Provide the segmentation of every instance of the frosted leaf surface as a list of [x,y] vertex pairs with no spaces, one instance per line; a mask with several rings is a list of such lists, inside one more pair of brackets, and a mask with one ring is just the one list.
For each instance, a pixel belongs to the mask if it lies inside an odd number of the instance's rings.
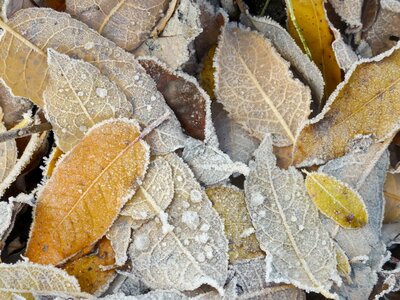
[[198,5],[194,2],[190,0],[181,0],[180,3],[175,12],[160,35],[155,39],[149,39],[146,41],[134,52],[135,56],[155,56],[167,64],[174,69],[177,69],[189,60],[190,54],[190,45],[194,40],[202,31],[200,20],[199,18],[200,12]]
[[351,29],[356,30],[360,30],[362,26],[361,15],[362,17],[363,0],[353,0],[349,1],[333,0],[329,0],[329,2],[333,7],[336,12],[341,18],[344,21],[348,24]]
[[273,45],[282,57],[290,63],[291,67],[294,67],[296,70],[309,86],[317,101],[321,101],[324,91],[324,80],[320,71],[316,65],[303,52],[286,30],[273,20],[265,17],[261,17],[251,16],[246,10],[246,13],[241,15],[241,21],[246,25],[257,30],[270,40]]
[[109,295],[99,299],[110,300],[189,300],[190,298],[186,296],[182,293],[178,291],[174,290],[155,290],[153,291],[149,291],[151,292],[145,294],[133,296],[127,296],[120,294]]
[[292,74],[289,70],[289,64],[276,51],[269,40],[265,39],[261,34],[236,27],[232,22],[223,29],[214,59],[215,67],[215,91],[218,101],[222,103],[229,116],[253,136],[261,140],[266,132],[272,133],[274,137],[274,144],[284,146],[294,143],[295,137],[301,123],[307,120],[310,110],[311,94],[309,88],[305,86],[298,80],[293,78]]
[[174,180],[172,176],[172,170],[168,162],[163,157],[159,157],[150,163],[142,184],[138,188],[133,197],[127,202],[120,214],[131,217],[137,224],[141,224],[148,220],[150,220],[156,216],[164,213],[165,210],[171,202],[174,196]]
[[71,296],[79,297],[80,296],[84,298],[85,294],[80,292],[80,287],[77,280],[73,277],[68,275],[65,271],[51,266],[47,266],[25,262],[19,262],[15,264],[10,264],[0,263],[0,298],[6,300],[13,300],[13,294],[32,294],[29,296],[38,295],[45,295],[62,296],[66,297]]
[[66,0],[66,11],[77,19],[85,23],[92,28],[121,47],[129,51],[134,50],[149,36],[151,31],[161,17],[163,12],[167,9],[169,0],[149,0],[145,1],[139,0],[102,0],[98,1],[94,0]]
[[[10,20],[8,24],[11,28],[2,37],[0,41],[0,56],[2,63],[0,67],[0,74],[5,74],[6,82],[16,95],[30,97],[39,106],[43,104],[41,95],[45,87],[43,83],[47,81],[48,71],[46,49],[51,48],[61,53],[66,53],[70,56],[83,59],[98,68],[102,74],[106,76],[115,83],[133,105],[134,115],[145,127],[167,112],[171,112],[170,118],[153,131],[146,137],[146,141],[151,145],[153,153],[168,153],[182,147],[185,137],[182,132],[178,121],[166,103],[161,94],[157,91],[155,83],[131,54],[118,47],[112,42],[101,36],[81,22],[72,18],[67,14],[44,8],[29,8],[17,12]],[[7,51],[11,43],[17,43],[19,51]],[[28,40],[19,40],[14,37],[18,33]],[[152,106],[151,110],[147,109],[148,105]],[[29,76],[22,75],[27,73],[32,74]]]
[[265,299],[270,300],[276,299],[287,300],[305,300],[305,293],[291,285],[279,285],[267,283],[265,279],[266,271],[265,259],[252,259],[250,260],[242,260],[230,265],[229,269],[234,272],[234,276],[237,280],[236,285],[238,290],[239,290],[237,299],[244,299],[261,300]]
[[115,221],[105,236],[110,240],[113,251],[114,249],[115,263],[117,266],[121,266],[125,263],[128,258],[127,253],[128,248],[131,241],[132,222],[133,222],[131,218],[126,216],[119,216]]
[[400,37],[400,2],[395,0],[381,0],[380,3],[380,8],[375,22],[364,35],[364,37],[367,42],[372,49],[374,55],[379,54],[391,48],[397,44],[397,40],[391,37]]
[[0,250],[1,250],[3,242],[6,242],[2,240],[4,235],[10,226],[12,221],[13,211],[13,205],[7,202],[1,201],[0,204]]
[[330,297],[334,296],[329,292],[333,280],[337,280],[336,261],[334,246],[332,241],[320,222],[317,209],[307,195],[302,174],[291,166],[288,170],[281,170],[276,165],[276,159],[272,152],[272,139],[268,134],[255,153],[255,162],[250,162],[250,173],[245,182],[246,202],[261,248],[268,253],[266,259],[267,269],[266,281],[291,283],[304,290],[317,292]]
[[366,257],[367,261],[364,263],[352,264],[353,271],[351,275],[352,283],[345,283],[338,291],[339,294],[343,294],[352,299],[358,299],[352,297],[369,294],[376,282],[377,278],[376,272],[380,270],[385,259],[386,255],[386,247],[381,240],[381,230],[384,206],[383,191],[385,176],[388,166],[388,154],[382,145],[376,144],[366,149],[361,147],[355,148],[345,156],[329,162],[319,169],[322,171],[346,183],[354,189],[358,191],[364,200],[369,216],[368,222],[364,227],[357,229],[351,229],[337,228],[331,220],[322,217],[325,226],[333,235],[339,246],[343,249],[350,260],[357,260],[358,257]]
[[[0,182],[1,182],[12,172],[14,167],[15,167],[17,160],[18,151],[15,139],[10,139],[12,140],[7,140],[6,142],[0,143]],[[1,120],[3,116],[3,113],[0,107],[0,133],[4,133],[8,131],[7,130],[5,126]]]
[[233,162],[229,157],[229,156],[213,146],[209,146],[200,141],[191,138],[186,141],[183,153],[183,160],[190,166],[198,180],[206,185],[210,185],[218,183],[228,178],[235,173],[239,173],[244,175],[248,175],[248,167],[244,164],[240,162]]
[[340,31],[335,28],[334,28],[332,24],[330,24],[331,31],[333,32],[335,39],[332,43],[332,48],[334,52],[336,59],[337,62],[340,68],[346,72],[350,69],[352,65],[358,61],[359,59],[357,55],[353,50],[350,45],[346,44],[340,32]]
[[[229,258],[231,263],[240,260],[260,257],[264,257],[264,253],[261,249],[258,241],[255,235],[255,230],[251,222],[250,216],[247,210],[244,192],[234,187],[222,186],[214,186],[207,189],[206,192],[213,205],[213,207],[219,214],[224,221],[225,233],[229,241]],[[204,226],[200,230],[207,231],[210,227]]]
[[175,71],[157,59],[151,58],[139,58],[138,61],[157,84],[157,88],[162,94],[166,102],[174,112],[186,133],[194,138],[207,142],[215,138],[215,132],[211,118],[211,101],[208,95],[199,85],[195,78],[181,71]]
[[4,82],[0,79],[0,105],[2,109],[3,113],[3,120],[5,127],[9,130],[23,120],[23,114],[28,112],[32,107],[32,103],[26,99],[19,97],[14,96]]
[[143,225],[133,235],[133,242],[129,253],[132,260],[133,272],[143,280],[145,284],[154,289],[167,289],[174,288],[180,290],[193,290],[205,283],[221,291],[227,277],[228,255],[228,242],[225,238],[223,224],[216,211],[212,208],[211,203],[186,164],[176,154],[170,154],[164,157],[171,166],[174,180],[174,199],[166,211],[169,223],[173,226],[173,230],[163,231],[163,224],[156,218]]
[[211,106],[213,121],[221,150],[228,155],[234,161],[238,161],[246,164],[250,161],[252,154],[257,148],[259,144],[259,141],[253,137],[237,123],[230,118],[229,118],[228,114],[220,103],[213,102]]
[[133,112],[132,104],[126,98],[124,93],[95,67],[89,63],[79,60],[73,59],[68,56],[49,49],[48,52],[49,80],[44,92],[45,108],[47,118],[53,126],[53,130],[56,136],[58,146],[63,152],[67,152],[81,140],[85,134],[91,127],[100,122],[107,119],[122,117],[131,117]]

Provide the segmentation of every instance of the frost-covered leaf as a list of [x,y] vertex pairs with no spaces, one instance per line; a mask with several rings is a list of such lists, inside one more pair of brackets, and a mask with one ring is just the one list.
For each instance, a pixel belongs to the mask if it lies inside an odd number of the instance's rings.
[[231,263],[240,260],[255,258],[260,257],[264,257],[264,253],[260,248],[259,243],[255,235],[255,230],[251,222],[250,216],[247,210],[244,192],[234,187],[220,186],[215,186],[207,189],[206,191],[207,195],[213,204],[213,208],[218,212],[224,223],[225,233],[229,242],[229,259]]
[[246,201],[261,249],[267,252],[266,262],[267,266],[266,282],[291,283],[302,289],[320,293],[329,298],[334,297],[329,291],[333,280],[338,280],[338,275],[336,269],[336,259],[333,243],[320,222],[317,209],[309,198],[305,189],[304,181],[301,173],[292,167],[287,170],[281,170],[276,165],[276,160],[272,152],[272,139],[268,134],[256,152],[255,161],[250,163],[250,173],[246,179],[245,184]]
[[3,247],[5,241],[3,241],[3,237],[5,233],[6,233],[12,222],[13,212],[13,205],[7,202],[1,200],[0,205],[0,252]]
[[372,134],[377,141],[388,139],[398,127],[397,111],[400,113],[400,88],[398,84],[399,78],[398,65],[400,61],[400,50],[396,49],[382,57],[378,57],[358,64],[346,74],[346,79],[331,96],[324,110],[317,116],[304,126],[297,138],[294,156],[294,164],[301,165],[320,163],[344,155],[348,143],[358,135],[367,135]]
[[310,113],[310,90],[298,80],[293,78],[292,74],[289,70],[289,63],[282,59],[268,40],[258,33],[239,28],[231,22],[224,29],[221,36],[214,60],[216,69],[215,75],[216,83],[216,94],[218,101],[222,103],[232,119],[239,124],[253,136],[261,140],[266,132],[273,133],[275,143],[282,146],[294,143],[296,134],[301,123],[305,121]]
[[142,295],[132,296],[126,296],[119,294],[109,295],[99,299],[110,300],[187,300],[191,299],[189,298],[182,293],[176,290],[155,290]]
[[105,76],[101,74],[97,68],[90,64],[80,60],[73,59],[66,55],[57,52],[48,48],[49,80],[43,95],[45,103],[45,107],[47,118],[52,125],[56,138],[58,147],[64,152],[71,150],[83,137],[90,128],[101,121],[113,118],[132,116],[133,111],[132,104],[126,99],[125,94],[120,91],[118,87]]
[[205,91],[199,86],[196,79],[183,72],[173,70],[159,60],[150,58],[139,58],[138,61],[157,84],[157,88],[162,94],[165,100],[169,106],[174,112],[186,133],[194,138],[201,140],[208,141],[213,138],[215,134],[211,119],[211,102],[209,97]]
[[[131,54],[126,52],[79,21],[71,18],[68,14],[60,13],[50,9],[43,9],[32,8],[18,11],[7,24],[0,24],[6,30],[0,41],[0,73],[15,95],[28,97],[38,105],[43,105],[42,94],[44,89],[48,71],[46,49],[51,48],[61,53],[66,53],[70,56],[83,59],[96,67],[122,90],[134,107],[134,117],[146,126],[166,113],[171,111],[158,91],[154,82]],[[182,147],[185,137],[181,131],[178,121],[172,113],[169,119],[147,136],[146,140],[151,145],[153,153],[168,153]],[[8,51],[14,42],[19,51]],[[150,112],[146,107],[150,104],[152,108]]]
[[381,53],[391,48],[397,44],[398,39],[400,36],[400,2],[396,0],[380,0],[380,8],[378,14],[374,23],[368,31],[364,33],[364,37],[367,42],[372,49],[374,55]]
[[175,154],[170,154],[164,157],[170,165],[174,181],[174,197],[172,202],[166,210],[167,220],[170,225],[169,228],[165,228],[159,218],[155,218],[142,226],[134,233],[133,242],[129,253],[132,260],[132,271],[141,278],[149,286],[154,289],[164,289],[193,290],[204,284],[210,285],[221,291],[227,277],[228,255],[228,242],[225,238],[223,224],[217,213],[213,208],[205,193],[195,179],[188,166]]
[[176,69],[180,67],[190,59],[190,46],[194,40],[202,31],[199,17],[200,15],[200,11],[198,6],[194,1],[188,0],[181,0],[174,14],[160,35],[154,39],[149,39],[146,41],[134,52],[135,56],[155,56],[167,64],[174,69]]
[[279,23],[264,17],[251,16],[246,7],[246,11],[241,16],[241,21],[246,25],[257,30],[270,40],[281,56],[291,64],[308,85],[311,89],[313,94],[317,101],[321,101],[324,91],[324,80],[320,71],[316,65],[307,57],[286,30],[279,25]]
[[0,0],[1,10],[1,16],[3,20],[6,20],[19,10],[32,7],[36,7],[35,6],[32,0],[2,0],[1,2]]
[[[304,0],[290,0],[293,8],[293,12],[304,39],[311,53],[312,59],[321,71],[325,84],[324,99],[326,100],[335,89],[342,79],[341,71],[335,59],[335,56],[331,46],[334,39],[329,27],[327,19],[325,15],[324,5],[324,1]],[[300,47],[304,50],[303,45],[296,29],[290,20],[288,31]],[[324,101],[322,101],[319,106],[320,110],[323,107]]]
[[[7,140],[6,142],[0,143],[0,182],[2,182],[9,176],[16,164],[17,160],[18,151],[16,141],[12,139],[13,140]],[[3,116],[2,108],[0,108],[0,133],[5,133],[7,130],[5,126],[1,120]]]
[[239,173],[244,175],[248,175],[248,167],[244,164],[240,162],[233,162],[228,155],[224,153],[217,148],[212,146],[209,146],[200,141],[191,138],[186,141],[183,153],[183,159],[191,168],[198,180],[206,185],[210,185],[218,183],[228,178],[235,173]]
[[322,213],[340,225],[345,228],[356,228],[363,227],[368,221],[368,214],[363,200],[359,194],[350,187],[342,182],[324,173],[310,172],[312,173],[307,173],[307,177],[305,181],[305,185],[308,192],[315,205]]
[[384,222],[389,223],[400,222],[400,174],[396,174],[386,173],[386,179],[384,189],[385,205],[385,209]]
[[115,120],[102,123],[90,130],[83,140],[67,154],[57,166],[51,177],[39,195],[35,211],[35,215],[27,248],[26,255],[31,261],[47,264],[59,264],[80,251],[84,248],[92,245],[103,236],[116,218],[122,206],[128,199],[137,180],[142,180],[148,164],[149,156],[149,150],[147,144],[140,140],[138,124],[134,121]]
[[220,103],[214,102],[211,105],[213,121],[221,150],[228,155],[234,161],[242,162],[247,164],[250,160],[253,152],[257,149],[259,142],[256,138],[253,137],[237,123],[230,118],[229,118],[228,114]]
[[331,233],[339,245],[345,252],[352,263],[351,283],[345,283],[338,291],[339,294],[344,295],[350,299],[358,299],[357,296],[363,298],[370,293],[377,279],[376,272],[380,270],[386,258],[386,248],[381,239],[381,230],[383,215],[384,200],[383,199],[383,187],[386,173],[388,166],[388,156],[387,152],[383,152],[386,147],[376,143],[369,148],[357,147],[353,147],[349,153],[343,157],[329,162],[318,170],[336,178],[346,183],[359,193],[362,197],[365,203],[369,216],[368,222],[364,227],[357,229],[351,229],[337,228],[336,223],[329,219],[323,217],[323,222],[325,226]]
[[120,215],[115,221],[109,230],[106,235],[107,239],[110,240],[112,248],[114,252],[115,259],[115,263],[118,267],[124,265],[128,258],[127,253],[131,240],[132,226],[133,222],[132,218],[126,216]]
[[21,97],[13,96],[11,92],[4,82],[0,79],[0,106],[3,112],[3,120],[5,127],[9,130],[15,126],[23,120],[23,114],[28,112],[33,106],[31,102]]
[[62,268],[70,275],[75,277],[78,281],[82,291],[98,296],[102,294],[108,286],[111,280],[115,278],[117,272],[113,269],[109,269],[105,270],[103,269],[114,265],[115,262],[113,249],[109,240],[104,238],[99,241],[98,245],[95,249],[94,253],[86,255],[68,262]]
[[341,18],[341,19],[347,23],[352,31],[356,30],[360,30],[363,24],[362,25],[361,15],[362,17],[363,0],[353,0],[349,1],[333,0],[329,0],[329,3],[332,5],[336,12]]
[[77,281],[74,277],[70,276],[64,271],[51,266],[47,266],[26,262],[21,262],[14,264],[10,264],[0,263],[0,298],[6,300],[13,300],[13,294],[23,294],[26,296],[40,295],[68,297],[84,297],[89,296],[80,292],[80,287]]
[[335,54],[336,60],[340,68],[346,72],[351,69],[351,68],[359,59],[357,55],[353,50],[350,45],[346,44],[339,30],[333,27],[333,26],[330,22],[330,27],[332,32],[333,32],[335,39],[332,43],[332,48]]
[[139,295],[144,294],[151,290],[144,284],[142,280],[133,274],[119,271],[117,271],[118,275],[111,285],[108,291],[114,294],[122,294],[128,296],[135,296]]
[[234,273],[234,277],[237,281],[236,288],[238,291],[238,295],[237,299],[268,300],[280,299],[283,300],[305,300],[305,293],[291,285],[282,284],[282,285],[267,283],[265,279],[266,269],[266,265],[264,259],[253,259],[249,260],[245,260],[236,262],[229,267]]
[[340,246],[336,244],[335,246],[336,256],[337,265],[337,269],[340,275],[341,276],[346,279],[349,284],[351,281],[350,275],[351,273],[351,267],[349,261],[349,260],[346,254]]
[[122,215],[130,217],[135,223],[135,227],[139,227],[145,222],[152,219],[156,216],[158,216],[162,219],[166,217],[164,212],[171,202],[174,196],[174,180],[172,176],[172,170],[168,162],[163,157],[158,157],[150,163],[143,182],[139,185],[138,189],[132,198],[128,200],[121,213]]
[[139,0],[104,0],[100,1],[92,0],[66,0],[66,11],[74,17],[85,23],[95,30],[121,47],[129,51],[134,50],[149,36],[151,31],[168,7],[168,0],[149,0],[145,1]]

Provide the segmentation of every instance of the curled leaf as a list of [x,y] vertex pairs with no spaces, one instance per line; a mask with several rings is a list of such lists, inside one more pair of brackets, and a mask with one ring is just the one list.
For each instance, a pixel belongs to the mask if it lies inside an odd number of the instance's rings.
[[140,140],[138,124],[132,121],[113,120],[102,124],[92,129],[86,136],[73,150],[63,157],[62,161],[57,166],[50,179],[41,191],[37,201],[34,220],[26,252],[26,256],[32,261],[47,264],[60,264],[86,247],[91,246],[103,236],[116,218],[123,204],[127,201],[136,181],[142,179],[147,168],[149,157],[149,150],[147,144]]
[[350,187],[342,182],[324,173],[319,173],[314,172],[308,173],[305,181],[305,185],[310,196],[316,206],[322,213],[336,222],[344,228],[356,228],[363,227],[368,221],[368,214],[363,200],[359,194]]
[[49,48],[48,52],[49,80],[44,95],[46,115],[48,119],[51,123],[56,136],[58,146],[63,152],[67,152],[81,140],[85,134],[91,127],[100,122],[107,119],[122,117],[131,117],[133,110],[131,103],[127,101],[125,94],[120,91],[118,87],[105,76],[100,74],[100,72],[97,68],[90,64],[80,60],[73,59]]

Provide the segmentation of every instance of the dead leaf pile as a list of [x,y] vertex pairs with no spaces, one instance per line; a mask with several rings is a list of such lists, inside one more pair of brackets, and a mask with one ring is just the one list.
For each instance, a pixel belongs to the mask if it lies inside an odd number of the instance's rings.
[[393,299],[400,290],[400,43],[400,2],[396,0],[327,0],[179,0],[3,0],[0,6],[0,299],[128,299],[253,299],[339,299],[344,300]]

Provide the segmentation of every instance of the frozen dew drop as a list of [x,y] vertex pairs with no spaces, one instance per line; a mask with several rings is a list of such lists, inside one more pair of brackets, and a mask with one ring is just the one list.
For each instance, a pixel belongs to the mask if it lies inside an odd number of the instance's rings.
[[199,253],[197,256],[197,260],[200,262],[204,262],[205,260],[205,255],[203,253]]
[[194,230],[195,229],[199,226],[200,219],[197,212],[193,211],[185,211],[182,215],[182,222],[188,226],[189,228]]
[[190,194],[190,198],[192,202],[196,203],[201,202],[202,199],[202,195],[200,191],[196,190],[191,190]]
[[207,224],[205,223],[201,225],[200,229],[201,231],[206,232],[210,229],[210,226]]
[[178,182],[182,182],[183,180],[182,176],[178,175],[176,178]]
[[86,50],[90,50],[94,47],[94,43],[92,42],[88,42],[84,45],[84,49]]
[[250,196],[250,201],[252,205],[257,206],[261,205],[264,201],[265,199],[261,193],[257,192],[251,195]]
[[134,244],[137,249],[143,251],[149,248],[150,244],[150,241],[148,236],[144,234],[139,234],[141,235],[137,235],[134,240]]
[[77,94],[78,97],[80,97],[84,96],[84,93],[81,91],[80,90]]
[[293,222],[296,222],[297,220],[296,216],[292,216],[290,220]]
[[100,97],[100,98],[104,98],[106,97],[108,93],[106,89],[102,88],[96,88],[96,95]]

